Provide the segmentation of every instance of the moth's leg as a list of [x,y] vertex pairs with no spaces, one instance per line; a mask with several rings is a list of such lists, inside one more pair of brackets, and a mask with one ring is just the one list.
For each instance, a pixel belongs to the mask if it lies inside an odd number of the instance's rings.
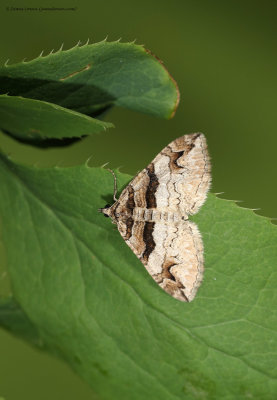
[[114,189],[113,200],[115,201],[119,200],[116,198],[117,190],[117,179],[115,174],[114,171],[108,168],[106,169],[111,172],[114,178]]

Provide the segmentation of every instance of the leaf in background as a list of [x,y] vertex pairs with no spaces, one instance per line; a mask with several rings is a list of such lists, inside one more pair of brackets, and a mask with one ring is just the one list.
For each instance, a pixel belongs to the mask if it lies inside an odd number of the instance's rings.
[[23,338],[33,344],[39,347],[42,347],[42,343],[39,334],[35,325],[33,325],[17,303],[16,303],[14,299],[10,297],[5,299],[0,297],[0,325],[4,328],[10,329],[12,333],[19,337]]
[[20,96],[50,102],[92,116],[97,116],[110,107],[115,105],[165,118],[169,118],[173,116],[177,107],[179,99],[179,92],[176,84],[162,64],[142,46],[132,43],[108,42],[104,41],[99,43],[89,45],[77,46],[69,50],[57,52],[44,57],[40,57],[28,62],[24,62],[0,68],[0,85],[2,94],[8,93],[14,96]]
[[66,109],[55,104],[48,103],[43,101],[35,100],[14,96],[0,95],[0,128],[19,139],[24,141],[39,142],[44,139],[52,138],[57,139],[77,137],[97,133],[108,128],[113,126],[113,124],[98,120],[72,110]]
[[[83,166],[64,169],[58,168],[41,169],[21,166],[1,156],[0,212],[2,223],[2,233],[7,255],[8,266],[14,297],[31,324],[35,326],[42,342],[52,352],[61,356],[86,380],[103,399],[138,400],[146,398],[153,400],[238,399],[274,399],[277,393],[276,368],[276,331],[277,313],[276,300],[277,226],[249,210],[240,208],[233,202],[220,199],[211,194],[200,213],[193,218],[202,233],[205,247],[205,269],[204,281],[193,303],[181,303],[163,292],[124,242],[114,225],[96,210],[112,200],[113,177],[106,169]],[[116,172],[121,188],[129,181],[130,176]],[[9,319],[11,331],[16,319]]]

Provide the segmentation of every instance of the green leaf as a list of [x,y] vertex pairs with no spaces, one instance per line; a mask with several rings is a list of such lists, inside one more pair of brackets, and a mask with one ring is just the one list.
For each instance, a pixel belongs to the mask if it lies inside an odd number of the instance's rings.
[[30,343],[39,347],[42,347],[42,343],[37,329],[31,322],[17,303],[13,298],[8,298],[0,301],[0,325],[5,328],[9,330],[14,334],[30,342]]
[[0,69],[0,85],[2,94],[8,93],[14,96],[21,96],[53,103],[92,116],[97,116],[108,108],[114,105],[125,107],[129,109],[166,118],[172,117],[175,112],[179,99],[178,87],[161,62],[142,46],[132,43],[108,42],[104,41],[99,43],[75,47],[66,51],[59,51],[44,57],[41,56],[31,61],[12,65],[6,65]]
[[72,110],[66,109],[55,104],[48,103],[43,101],[35,100],[14,96],[0,95],[0,128],[8,132],[19,139],[31,141],[39,141],[46,138],[50,138],[59,139],[69,137],[79,137],[90,134],[94,134],[113,126],[113,124],[94,119],[85,115]]
[[[113,178],[109,171],[101,168],[78,167],[41,169],[21,166],[1,156],[0,173],[0,210],[3,238],[7,254],[9,272],[15,299],[30,322],[36,328],[41,340],[49,350],[62,357],[86,380],[103,399],[139,400],[146,398],[153,400],[234,399],[274,399],[277,391],[276,368],[276,332],[277,314],[276,299],[277,227],[268,220],[238,206],[233,202],[220,199],[211,194],[199,214],[193,218],[202,232],[205,248],[205,279],[193,303],[182,303],[170,297],[158,287],[125,243],[110,220],[98,213],[97,209],[112,201]],[[117,172],[120,188],[132,177]]]

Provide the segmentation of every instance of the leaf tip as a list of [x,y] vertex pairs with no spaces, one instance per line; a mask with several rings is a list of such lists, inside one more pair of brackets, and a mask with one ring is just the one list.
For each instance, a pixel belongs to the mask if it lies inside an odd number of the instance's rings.
[[90,168],[89,163],[90,161],[93,157],[93,155],[90,155],[85,162],[85,167]]
[[104,43],[108,41],[108,34],[103,40],[98,43]]
[[108,162],[105,163],[99,167],[105,169],[105,167],[110,163]]
[[60,47],[57,51],[56,54],[63,51],[63,49],[64,43],[62,43]]
[[77,43],[73,48],[77,48],[80,47],[81,43],[81,42],[79,39]]
[[90,41],[89,37],[82,47],[85,47],[89,45],[89,39]]
[[115,128],[115,125],[113,123],[109,122],[105,122],[103,126],[105,131],[108,129],[113,128]]

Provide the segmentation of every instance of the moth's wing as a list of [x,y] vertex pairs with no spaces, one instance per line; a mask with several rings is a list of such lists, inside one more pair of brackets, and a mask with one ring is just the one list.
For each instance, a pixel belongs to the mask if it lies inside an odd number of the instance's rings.
[[157,221],[146,221],[133,218],[133,208],[155,209],[160,212],[176,213],[183,216],[196,213],[205,200],[210,184],[210,165],[205,138],[203,134],[190,134],[175,140],[159,153],[152,162],[131,181],[123,191],[119,199],[112,207],[113,211],[118,217],[116,222],[120,233],[128,245],[141,261],[151,275],[167,293],[180,300],[191,301],[194,297],[202,279],[203,271],[203,247],[201,237],[195,224],[181,219],[179,223],[161,220]]
[[123,213],[132,214],[132,212],[135,207],[140,208],[147,208],[147,202],[148,190],[150,182],[150,176],[149,178],[147,167],[134,177],[134,178],[125,188],[122,192],[117,202],[113,206],[116,210],[117,213]]
[[201,236],[195,223],[188,221],[183,221],[178,224],[166,224],[162,222],[136,221],[132,221],[131,231],[126,236],[127,228],[126,223],[121,220],[118,223],[118,229],[128,245],[145,266],[149,273],[162,289],[175,298],[182,301],[192,301],[202,281],[204,268],[203,261],[203,246]]
[[[169,228],[163,253],[164,255],[164,260],[161,268],[161,272],[157,275],[153,277],[165,291],[177,299],[189,302],[193,300],[203,279],[204,266],[203,245],[201,235],[195,223],[187,221],[175,226],[175,233],[173,227]],[[150,256],[147,265],[147,269],[151,271],[152,266],[156,265],[156,258],[160,256],[162,248],[156,248]]]
[[204,202],[210,186],[211,178],[210,169],[211,169],[207,147],[205,136],[199,132],[194,134],[185,135],[173,141],[164,149],[160,152],[150,165],[154,165],[154,173],[157,178],[159,184],[155,193],[157,208],[161,209],[168,208],[172,211],[177,210],[183,215],[191,215],[196,213]]
[[196,134],[185,135],[172,142],[157,155],[152,162],[133,179],[123,191],[118,201],[117,208],[117,212],[126,212],[126,209],[132,211],[133,207],[144,208],[156,208],[160,211],[165,211],[178,212],[183,215],[190,215],[195,214],[204,202],[210,186],[211,179],[209,158],[205,136],[197,132]]

